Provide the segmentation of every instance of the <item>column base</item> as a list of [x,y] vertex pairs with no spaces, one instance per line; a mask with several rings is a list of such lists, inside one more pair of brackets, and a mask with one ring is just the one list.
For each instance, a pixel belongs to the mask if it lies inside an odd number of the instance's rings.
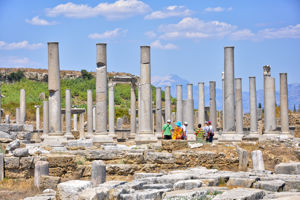
[[91,132],[87,132],[85,136],[86,139],[92,139],[94,136],[95,135]]
[[136,133],[131,133],[128,135],[128,139],[135,139],[136,135]]
[[259,141],[272,140],[283,140],[291,138],[292,138],[294,137],[288,134],[279,134],[282,132],[276,131],[279,133],[272,133],[274,134],[269,133],[267,134],[263,134],[259,139]]
[[60,146],[64,146],[67,142],[67,138],[63,137],[65,136],[59,135],[61,136],[51,135],[49,134],[48,136],[44,137],[44,141],[42,143],[43,145],[48,146],[53,146],[51,147]]
[[74,137],[72,133],[70,132],[66,132],[64,136],[67,140],[71,140],[75,138]]
[[158,140],[159,139],[163,139],[162,134],[162,132],[155,132],[155,134]]
[[250,132],[249,134],[244,136],[243,140],[254,141],[260,140],[259,139],[260,136],[262,136],[257,133],[259,132]]
[[137,134],[135,137],[135,143],[138,145],[143,144],[156,143],[158,141],[157,136],[151,133],[152,134]]
[[112,137],[106,134],[104,135],[94,135],[92,139],[93,139],[93,145],[98,146],[96,147],[100,147],[102,145],[100,144],[109,143],[114,143],[114,141]]
[[238,134],[235,132],[223,132],[218,138],[218,142],[241,142],[244,136],[243,134]]
[[113,138],[114,139],[118,138],[117,137],[116,132],[110,132],[109,131],[108,136]]

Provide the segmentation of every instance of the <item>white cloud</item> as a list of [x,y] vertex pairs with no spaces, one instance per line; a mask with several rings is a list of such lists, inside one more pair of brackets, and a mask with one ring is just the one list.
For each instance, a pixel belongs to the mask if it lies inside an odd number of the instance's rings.
[[170,6],[160,11],[155,11],[150,14],[145,16],[145,19],[149,20],[156,19],[162,19],[172,17],[183,17],[191,15],[192,11],[188,9],[183,6],[179,6],[173,5],[174,6]]
[[47,15],[51,17],[55,17],[61,15],[72,18],[87,18],[96,16],[101,15],[109,19],[120,19],[129,17],[145,13],[151,10],[149,6],[143,2],[138,0],[118,0],[113,3],[99,3],[96,7],[91,7],[86,4],[75,4],[70,2],[65,4],[60,4],[53,8],[47,9]]
[[119,36],[124,35],[127,33],[127,30],[124,30],[120,28],[116,28],[116,29],[108,31],[104,31],[106,32],[100,34],[98,33],[89,34],[88,37],[92,39],[105,39],[114,38]]
[[39,18],[39,16],[36,16],[31,19],[32,20],[25,19],[25,22],[33,25],[45,26],[54,25],[57,23],[53,21],[51,22],[50,22],[46,20]]
[[146,36],[150,38],[152,38],[156,37],[157,34],[153,31],[149,31],[145,33]]
[[173,50],[178,48],[177,46],[171,43],[165,44],[166,45],[160,44],[162,43],[158,40],[157,40],[153,42],[152,42],[150,46],[154,48],[156,48],[166,50]]
[[232,7],[227,8],[219,7],[209,7],[207,8],[203,11],[208,12],[218,12],[231,11],[232,9]]
[[271,29],[266,29],[259,31],[257,35],[262,38],[267,39],[272,39],[289,38],[294,38],[292,39],[300,38],[300,24],[294,25],[296,26],[291,25],[284,27],[276,29],[275,28]]
[[31,44],[27,41],[25,40],[26,41],[19,42],[7,43],[3,41],[0,41],[0,50],[7,50],[24,49],[34,50],[37,49],[41,48],[45,45],[43,43],[39,43]]
[[38,66],[39,64],[30,60],[29,58],[25,57],[9,56],[0,56],[0,66],[5,67],[25,67],[31,65],[31,66],[34,65]]
[[242,29],[244,30],[239,30],[235,32],[232,33],[230,37],[233,40],[246,40],[253,39],[255,38],[255,34],[250,31],[252,30],[246,29]]
[[197,39],[204,38],[216,38],[223,37],[229,34],[238,28],[238,27],[224,22],[214,21],[204,21],[197,19],[199,18],[193,18],[187,17],[185,18],[184,18],[176,24],[162,25],[159,27],[159,31],[163,33],[159,38],[166,39],[188,38],[193,38]]

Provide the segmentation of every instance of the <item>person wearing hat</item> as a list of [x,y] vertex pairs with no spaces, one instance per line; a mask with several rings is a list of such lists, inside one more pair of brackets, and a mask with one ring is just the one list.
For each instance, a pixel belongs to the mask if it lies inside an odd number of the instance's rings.
[[205,121],[205,126],[203,127],[204,133],[204,137],[207,143],[209,141],[209,137],[208,134],[209,130],[209,126],[207,121]]
[[174,140],[178,140],[182,139],[183,133],[183,129],[180,121],[177,121],[175,125],[176,125],[174,129],[174,134],[173,132],[172,139]]
[[213,127],[210,120],[209,122],[208,120],[208,126],[209,124],[208,129],[208,140],[211,144],[212,143],[214,135],[214,131]]
[[185,121],[183,127],[182,125],[184,135],[183,133],[183,139],[186,140],[187,140],[187,129],[188,123],[186,122]]
[[163,125],[162,130],[162,138],[168,140],[172,139],[172,134],[173,136],[172,131],[172,129],[171,120],[168,119],[166,124]]

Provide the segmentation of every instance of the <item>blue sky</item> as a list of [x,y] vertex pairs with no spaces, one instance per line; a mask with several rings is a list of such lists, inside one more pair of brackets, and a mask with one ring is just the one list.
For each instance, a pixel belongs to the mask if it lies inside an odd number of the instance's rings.
[[59,42],[61,69],[95,71],[96,65],[96,42],[107,42],[108,71],[125,72],[139,74],[140,45],[151,45],[152,76],[164,76],[168,74],[176,74],[194,84],[203,80],[207,85],[210,80],[217,80],[217,87],[221,89],[221,74],[224,68],[224,46],[235,46],[235,76],[243,78],[243,89],[248,90],[248,76],[257,76],[257,89],[263,88],[263,73],[262,66],[268,64],[272,67],[271,73],[276,79],[276,87],[279,88],[279,72],[288,72],[288,83],[299,82],[300,68],[300,1],[296,0],[190,0],[166,0],[160,1],[116,0],[112,1],[106,0],[69,0],[0,0],[0,67],[24,67],[47,68],[47,42],[55,41]]

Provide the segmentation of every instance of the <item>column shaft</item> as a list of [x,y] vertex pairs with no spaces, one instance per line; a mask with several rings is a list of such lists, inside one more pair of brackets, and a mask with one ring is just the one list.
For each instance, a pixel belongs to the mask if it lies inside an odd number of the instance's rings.
[[115,125],[114,121],[115,117],[115,112],[114,95],[114,85],[113,83],[109,83],[109,133],[111,134],[115,134]]
[[176,88],[176,99],[177,97],[176,106],[176,121],[180,121],[181,123],[183,120],[183,106],[182,99],[183,101],[182,96],[182,85],[177,85]]
[[198,106],[198,123],[200,123],[204,128],[205,118],[205,97],[204,86],[204,82],[199,82],[198,85],[198,101],[199,99]]
[[275,95],[275,80],[273,77],[265,76],[265,80],[264,93],[265,94],[264,99],[265,103],[264,108],[264,117],[265,131],[266,133],[271,132],[276,130],[276,116],[275,109],[276,104]]
[[73,114],[73,129],[74,131],[78,131],[78,115],[77,114]]
[[65,94],[65,112],[66,128],[66,133],[71,133],[71,94],[70,89],[66,89]]
[[49,132],[49,105],[48,101],[43,101],[43,134],[48,134]]
[[236,93],[235,99],[236,107],[236,132],[240,134],[244,133],[243,132],[243,113],[242,96],[242,80],[241,78],[237,78],[235,79]]
[[92,133],[93,131],[93,95],[92,90],[87,90],[87,131],[88,133]]
[[287,77],[287,73],[280,73],[280,108],[281,126],[281,132],[284,133],[288,133],[289,131],[289,125],[288,108],[288,92]]
[[136,101],[135,84],[132,84],[131,87],[131,99],[130,116],[130,125],[131,133],[135,134],[136,132]]
[[256,89],[256,78],[254,77],[249,77],[249,91],[250,113],[250,132],[255,133],[257,133],[257,106]]
[[40,129],[40,106],[39,105],[34,107],[36,107],[36,130],[39,131]]
[[191,134],[195,133],[194,132],[193,125],[194,127],[194,109],[193,92],[193,84],[188,84],[187,87],[187,92],[186,109],[186,120],[188,123],[187,131],[188,135]]
[[26,93],[25,89],[21,89],[20,92],[20,122],[21,124],[25,124],[26,120]]
[[171,121],[171,99],[170,86],[166,86],[165,89],[165,119],[168,120],[170,119]]
[[216,101],[216,82],[214,81],[210,81],[209,84],[210,88],[209,86],[210,94],[210,120],[214,130],[216,131],[217,129],[217,118]]
[[161,110],[162,106],[161,99],[161,89],[162,88],[158,87],[156,89],[156,113],[155,111],[156,115],[156,133],[161,133],[162,131],[162,114]]

